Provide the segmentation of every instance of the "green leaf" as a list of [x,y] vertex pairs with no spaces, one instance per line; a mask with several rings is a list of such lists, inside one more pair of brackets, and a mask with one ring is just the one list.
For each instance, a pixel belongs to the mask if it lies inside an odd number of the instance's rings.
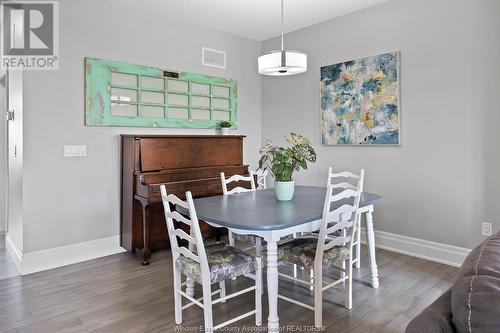
[[261,157],[259,161],[259,168],[269,168],[272,175],[277,181],[288,181],[292,180],[293,172],[298,171],[302,169],[307,170],[307,162],[315,162],[317,157],[314,149],[311,145],[310,140],[298,134],[292,132],[285,140],[292,145],[288,147],[274,146],[270,140],[266,140],[266,143],[260,150]]

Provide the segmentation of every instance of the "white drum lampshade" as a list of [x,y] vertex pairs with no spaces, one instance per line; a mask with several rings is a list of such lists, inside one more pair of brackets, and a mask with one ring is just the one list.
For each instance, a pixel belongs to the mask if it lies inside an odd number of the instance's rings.
[[284,35],[283,4],[283,0],[281,0],[281,50],[273,51],[265,53],[258,57],[258,72],[263,75],[276,76],[285,76],[303,73],[307,71],[307,55],[303,52],[284,49]]
[[284,51],[273,51],[259,56],[258,61],[258,72],[263,75],[276,76],[281,76],[299,74],[307,71],[307,55],[301,52],[288,50]]

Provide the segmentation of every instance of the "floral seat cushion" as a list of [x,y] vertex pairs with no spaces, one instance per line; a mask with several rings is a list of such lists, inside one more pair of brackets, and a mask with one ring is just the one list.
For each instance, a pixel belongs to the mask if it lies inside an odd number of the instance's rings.
[[[215,283],[220,282],[229,278],[234,278],[257,270],[257,261],[254,257],[242,251],[235,247],[230,246],[223,243],[216,243],[205,248],[210,272],[210,277],[211,283]],[[193,279],[199,283],[202,284],[201,269],[200,264],[192,259],[181,255],[176,261],[176,268],[183,274],[188,277]]]
[[235,234],[234,232],[233,236],[235,240],[244,241],[248,242],[255,247],[256,243],[257,236],[251,235],[245,235]]
[[[306,238],[297,238],[278,247],[278,261],[284,261],[304,267],[309,268],[314,268],[314,262],[318,240],[316,237],[310,237]],[[324,252],[323,257],[323,266],[340,266],[345,260],[349,259],[349,249],[344,246],[336,246]]]

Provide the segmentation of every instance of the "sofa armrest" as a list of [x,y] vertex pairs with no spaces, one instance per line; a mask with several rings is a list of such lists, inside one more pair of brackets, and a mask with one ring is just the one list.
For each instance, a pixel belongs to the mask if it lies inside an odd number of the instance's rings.
[[412,320],[411,320],[406,329],[406,333],[455,333],[455,330],[451,320],[452,316],[451,307],[451,289],[450,289],[442,295],[420,314]]

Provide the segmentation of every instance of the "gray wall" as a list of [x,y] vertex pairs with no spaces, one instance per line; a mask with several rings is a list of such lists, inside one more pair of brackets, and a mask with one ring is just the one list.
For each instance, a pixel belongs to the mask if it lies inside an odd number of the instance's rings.
[[15,115],[14,120],[8,122],[8,202],[8,224],[7,228],[9,237],[13,246],[22,253],[23,249],[24,234],[23,229],[23,133],[23,124],[24,112],[23,97],[24,93],[23,78],[23,71],[17,70],[13,70],[8,73],[7,93],[8,99],[8,110],[15,110]]
[[[101,128],[84,126],[84,57],[87,56],[220,76],[236,79],[238,84],[239,128],[237,133],[246,134],[244,155],[246,164],[256,164],[261,137],[261,97],[260,78],[257,73],[256,60],[262,45],[258,42],[214,31],[99,0],[84,1],[66,0],[60,2],[60,66],[58,71],[27,71],[25,77],[25,92],[24,229],[24,253],[116,235],[119,233],[119,167],[119,133],[204,134],[213,134],[215,130],[185,130],[129,128]],[[201,66],[201,50],[203,46],[227,51],[227,71]],[[77,158],[63,158],[63,144],[88,144],[87,157]]]
[[[500,2],[492,0],[473,1],[461,0],[396,0],[310,27],[287,35],[285,41],[286,48],[305,51],[309,57],[309,69],[306,74],[285,78],[262,78],[262,138],[281,143],[286,132],[292,130],[312,138],[318,153],[318,161],[306,172],[299,173],[297,183],[323,185],[326,169],[331,165],[337,169],[366,170],[366,190],[382,194],[385,200],[376,208],[375,228],[384,231],[464,247],[472,247],[481,240],[481,221],[493,222],[496,230],[500,228],[500,205],[496,202],[500,196],[500,152],[498,147],[500,114],[497,100],[500,86]],[[319,66],[326,65],[395,50],[401,50],[401,81],[402,147],[354,147],[324,146],[320,144],[319,121]],[[277,39],[263,42],[263,50],[275,49],[279,45]]]
[[[378,230],[471,248],[480,240],[480,221],[491,221],[499,229],[500,205],[495,203],[500,194],[499,130],[500,114],[495,98],[500,86],[500,2],[493,0],[470,1],[464,0],[402,0],[392,1],[287,35],[287,48],[305,50],[309,55],[309,71],[303,75],[286,78],[260,78],[256,71],[256,58],[261,50],[275,49],[279,45],[277,40],[261,43],[214,31],[98,0],[66,0],[60,2],[60,71],[29,71],[25,73],[24,253],[116,235],[119,231],[119,133],[188,133],[211,134],[214,130],[191,130],[84,127],[84,82],[83,57],[88,56],[228,77],[238,79],[239,133],[246,134],[245,161],[255,166],[261,141],[269,137],[280,144],[285,133],[292,130],[312,137],[319,154],[318,162],[296,178],[299,183],[322,184],[327,167],[332,165],[339,169],[367,169],[367,190],[383,194],[386,200],[377,207],[375,224]],[[319,140],[319,66],[393,50],[401,50],[402,147],[321,147]],[[228,54],[228,70],[220,70],[201,66],[200,51],[202,46],[225,50]],[[88,156],[83,158],[63,158],[63,144],[88,144]]]
[[489,1],[496,3],[485,8],[481,13],[480,36],[485,39],[479,46],[479,58],[482,65],[478,68],[481,72],[480,88],[482,89],[475,100],[479,109],[483,112],[480,116],[481,120],[481,145],[480,149],[483,166],[481,176],[481,184],[483,193],[482,212],[483,220],[494,222],[494,230],[500,229],[500,205],[498,201],[500,197],[500,132],[499,128],[500,124],[500,107],[498,100],[500,92],[500,1]]

